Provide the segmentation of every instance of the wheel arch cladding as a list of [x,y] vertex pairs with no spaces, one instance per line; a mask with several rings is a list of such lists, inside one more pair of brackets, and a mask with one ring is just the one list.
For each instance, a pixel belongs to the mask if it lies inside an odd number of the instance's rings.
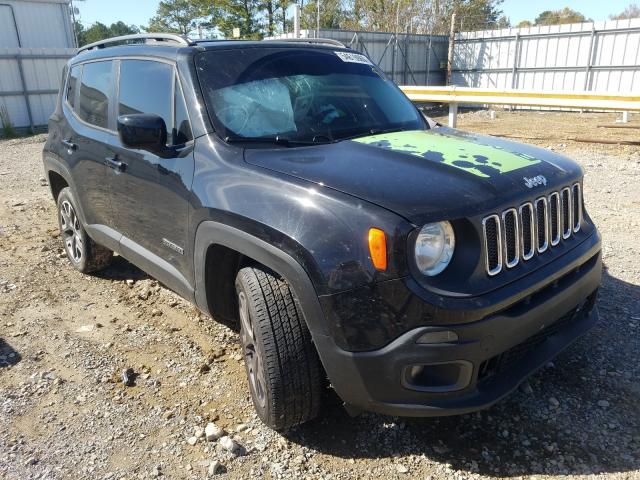
[[204,286],[207,309],[213,318],[231,326],[237,324],[238,318],[236,298],[234,288],[234,281],[238,271],[245,266],[249,258],[236,250],[220,244],[215,243],[208,246],[205,256]]
[[57,172],[53,170],[48,170],[48,178],[51,191],[53,198],[57,201],[59,195],[63,188],[68,187],[69,185],[66,179],[62,175]]
[[[234,287],[235,275],[241,267],[257,263],[270,269],[289,283],[298,301],[308,327],[312,335],[328,335],[328,330],[315,288],[308,273],[298,261],[286,252],[261,239],[228,225],[212,221],[205,221],[200,224],[196,233],[194,260],[196,276],[196,302],[199,308],[213,316],[214,312],[210,308],[222,307],[223,312],[227,312],[235,318],[236,312],[231,310],[235,307]],[[232,296],[233,300],[217,300],[211,303],[211,297],[219,293]],[[207,277],[209,268],[215,266],[223,272]],[[215,292],[214,286],[221,288],[221,292]],[[212,280],[219,283],[209,284],[207,280]],[[221,277],[228,274],[228,278]],[[223,316],[223,320],[229,320]]]

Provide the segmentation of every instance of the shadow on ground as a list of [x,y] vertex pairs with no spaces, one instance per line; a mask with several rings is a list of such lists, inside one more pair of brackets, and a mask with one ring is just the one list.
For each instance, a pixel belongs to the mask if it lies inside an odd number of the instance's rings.
[[[318,451],[344,458],[388,458],[400,455],[418,455],[438,463],[451,465],[452,469],[489,475],[510,476],[537,474],[594,474],[606,472],[628,472],[640,468],[640,351],[638,339],[640,327],[640,288],[610,276],[605,272],[599,298],[600,322],[595,328],[555,359],[554,366],[537,373],[529,380],[534,392],[526,393],[520,389],[488,410],[478,413],[452,417],[415,419],[386,417],[369,413],[355,418],[348,417],[336,395],[329,395],[321,418],[290,433],[288,439]],[[559,399],[560,407],[554,408],[549,402],[550,396]],[[597,403],[605,397],[611,405],[604,409]],[[630,325],[634,325],[636,335],[629,335]]]
[[16,364],[21,360],[21,356],[11,345],[7,343],[4,339],[0,338],[0,368],[4,368],[9,367]]
[[115,255],[109,267],[93,274],[98,278],[101,278],[106,280],[123,281],[129,280],[139,281],[149,279],[149,275],[119,255]]

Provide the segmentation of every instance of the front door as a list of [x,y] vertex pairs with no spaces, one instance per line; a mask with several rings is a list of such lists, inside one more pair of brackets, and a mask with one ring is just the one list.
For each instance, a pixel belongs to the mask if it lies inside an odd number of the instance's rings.
[[167,155],[159,156],[148,151],[126,148],[117,137],[111,144],[108,158],[111,201],[115,215],[116,228],[122,234],[121,249],[124,255],[174,290],[184,294],[189,283],[185,278],[190,262],[187,252],[188,224],[188,204],[194,165],[192,149],[193,141],[182,94],[174,65],[159,61],[131,59],[121,59],[119,63],[119,79],[117,109],[117,116],[138,113],[156,114],[164,119],[167,129]]

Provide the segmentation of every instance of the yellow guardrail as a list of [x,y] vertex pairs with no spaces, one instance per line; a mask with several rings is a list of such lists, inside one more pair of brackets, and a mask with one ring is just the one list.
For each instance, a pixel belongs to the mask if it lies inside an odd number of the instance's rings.
[[627,117],[629,111],[640,111],[640,95],[636,94],[601,93],[583,92],[579,93],[558,91],[550,92],[527,90],[488,89],[452,86],[438,86],[434,87],[416,86],[400,86],[404,93],[414,102],[441,102],[450,104],[449,119],[449,125],[455,127],[458,104],[475,104],[529,106],[538,107],[622,111]]

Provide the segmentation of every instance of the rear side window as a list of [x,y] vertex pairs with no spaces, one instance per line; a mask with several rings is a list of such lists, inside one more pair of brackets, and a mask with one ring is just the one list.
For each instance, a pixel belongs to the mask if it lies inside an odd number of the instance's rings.
[[167,141],[171,144],[173,123],[172,118],[172,99],[174,75],[174,70],[171,65],[154,61],[140,60],[121,60],[120,67],[119,103],[118,115],[145,113],[158,115],[164,119],[167,130]]
[[74,65],[70,71],[67,83],[66,92],[66,99],[69,105],[73,108],[75,108],[75,103],[78,86],[81,73],[82,65]]
[[80,118],[89,124],[104,128],[108,128],[108,122],[109,100],[112,90],[112,61],[98,61],[84,64],[81,78],[79,104],[76,110]]

